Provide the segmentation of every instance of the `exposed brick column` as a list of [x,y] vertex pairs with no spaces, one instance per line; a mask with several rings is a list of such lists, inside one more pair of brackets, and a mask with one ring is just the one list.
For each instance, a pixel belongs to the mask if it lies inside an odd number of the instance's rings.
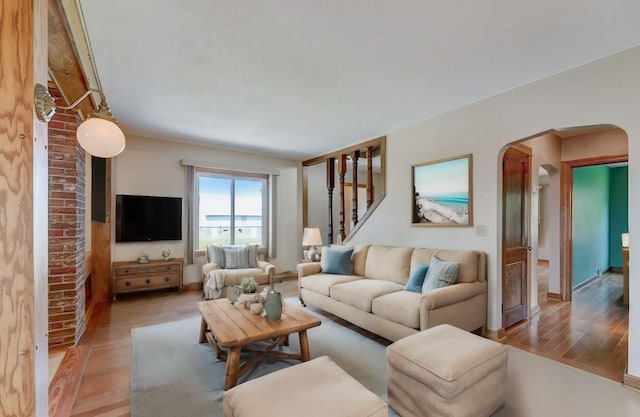
[[[85,155],[76,138],[78,119],[74,111],[58,110],[48,125],[49,143],[49,287],[49,349],[73,346],[77,343],[86,328],[84,279],[85,273]],[[65,105],[59,91],[49,83],[49,90],[59,105]]]

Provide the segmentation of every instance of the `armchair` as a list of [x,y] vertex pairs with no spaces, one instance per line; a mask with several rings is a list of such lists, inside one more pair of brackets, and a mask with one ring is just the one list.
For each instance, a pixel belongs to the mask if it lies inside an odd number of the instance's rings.
[[274,287],[275,266],[266,261],[259,259],[258,245],[254,244],[235,246],[207,245],[206,254],[207,261],[202,268],[203,290],[205,299],[214,299],[226,297],[227,287],[240,284],[242,278],[253,277],[258,284],[259,288],[268,285]]

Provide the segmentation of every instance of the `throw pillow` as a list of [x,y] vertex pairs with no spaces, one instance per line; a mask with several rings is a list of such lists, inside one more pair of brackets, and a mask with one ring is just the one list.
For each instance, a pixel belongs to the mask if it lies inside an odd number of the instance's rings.
[[249,265],[246,246],[226,246],[222,249],[224,250],[225,264],[225,269],[240,269],[249,268]]
[[323,251],[322,264],[322,272],[330,274],[338,274],[347,275],[351,274],[351,257],[353,252],[353,248],[343,249],[339,249],[328,247]]
[[414,268],[408,281],[404,289],[410,291],[421,293],[423,284],[428,270],[430,265],[424,264],[417,264]]
[[207,254],[208,262],[217,264],[221,268],[225,268],[225,262],[224,251],[222,247],[218,245],[207,245]]
[[257,266],[257,261],[259,245],[257,244],[247,244],[248,267],[251,268],[256,268]]
[[435,257],[433,257],[431,261],[422,286],[422,294],[438,288],[442,288],[455,283],[457,281],[459,262],[449,262],[443,261]]

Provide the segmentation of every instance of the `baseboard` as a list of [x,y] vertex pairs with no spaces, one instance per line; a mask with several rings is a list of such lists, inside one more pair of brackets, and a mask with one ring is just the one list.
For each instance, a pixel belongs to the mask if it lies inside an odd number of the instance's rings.
[[634,390],[640,392],[640,377],[635,376],[629,374],[625,372],[623,376],[623,386]]
[[539,314],[541,310],[539,305],[536,305],[531,308],[531,317],[533,317]]
[[487,329],[486,332],[486,338],[496,341],[500,341],[504,339],[506,335],[505,328],[501,328],[497,330],[493,330]]
[[274,278],[276,282],[280,282],[288,280],[297,280],[298,276],[297,273],[290,271],[285,271],[277,274],[276,273]]
[[588,279],[573,287],[572,286],[572,291],[576,291],[582,288],[583,288],[591,283],[601,277],[601,275],[595,275]]
[[557,293],[547,292],[547,298],[552,299],[559,300],[562,301],[561,294]]
[[201,282],[192,282],[194,283],[183,284],[183,291],[202,291],[203,285]]
[[608,271],[615,273],[623,274],[623,268],[621,267],[610,267]]

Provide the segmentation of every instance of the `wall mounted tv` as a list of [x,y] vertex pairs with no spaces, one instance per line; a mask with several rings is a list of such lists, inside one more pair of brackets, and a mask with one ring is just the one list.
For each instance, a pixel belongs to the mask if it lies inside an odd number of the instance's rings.
[[177,240],[181,240],[182,224],[182,199],[178,197],[163,197],[132,195],[120,195],[116,196],[116,242],[131,242]]

